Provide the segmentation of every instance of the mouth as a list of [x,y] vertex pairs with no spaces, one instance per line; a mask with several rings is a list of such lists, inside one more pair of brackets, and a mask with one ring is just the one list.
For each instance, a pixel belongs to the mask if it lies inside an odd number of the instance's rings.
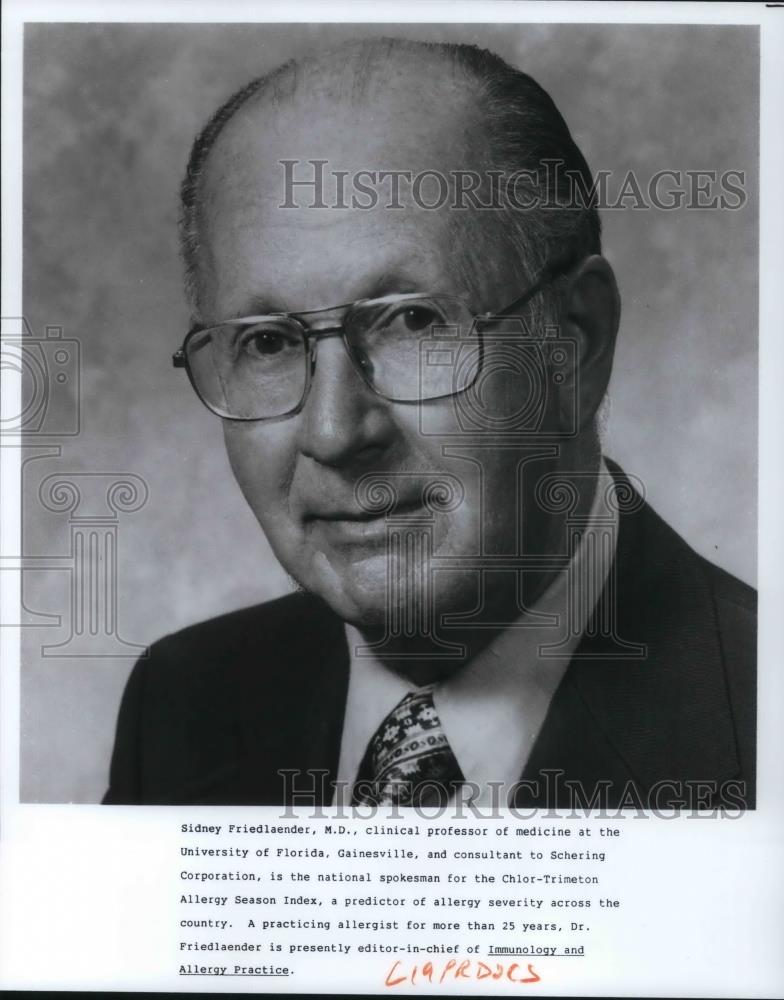
[[409,501],[397,503],[392,511],[373,512],[352,510],[327,510],[307,515],[304,519],[305,528],[308,533],[314,533],[333,544],[379,543],[385,539],[387,534],[387,524],[391,515],[394,519],[414,517],[425,509],[421,498]]

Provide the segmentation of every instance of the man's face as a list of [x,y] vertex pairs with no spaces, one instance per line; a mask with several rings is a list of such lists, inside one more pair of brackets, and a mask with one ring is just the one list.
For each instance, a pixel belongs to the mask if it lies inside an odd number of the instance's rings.
[[[476,313],[500,308],[521,294],[519,266],[510,256],[490,253],[477,224],[463,212],[457,231],[447,211],[428,211],[408,203],[404,209],[385,208],[386,196],[374,210],[308,208],[313,194],[294,192],[299,208],[280,209],[285,199],[283,159],[328,160],[326,170],[466,169],[458,111],[445,110],[434,122],[431,101],[418,101],[393,87],[365,112],[323,100],[275,111],[246,107],[231,123],[209,158],[204,186],[205,253],[201,275],[206,322],[268,311],[304,312],[395,292],[444,293],[466,297]],[[341,617],[360,626],[382,626],[388,609],[388,575],[404,560],[420,560],[422,552],[388,554],[386,517],[369,517],[354,492],[360,478],[373,472],[393,483],[404,518],[429,514],[420,504],[424,486],[440,477],[457,477],[465,496],[454,511],[432,514],[432,553],[437,558],[516,552],[523,518],[527,537],[546,534],[548,523],[535,506],[518,511],[517,488],[521,449],[454,447],[445,455],[444,446],[460,428],[452,398],[413,404],[389,402],[372,392],[354,369],[339,336],[318,341],[316,368],[303,410],[280,421],[225,422],[225,440],[235,477],[283,566],[306,589],[322,597]],[[472,609],[478,599],[476,572],[458,564],[430,578],[437,612]],[[520,405],[507,386],[488,402],[499,413]],[[425,586],[420,573],[411,575],[414,600],[422,598]],[[462,259],[472,262],[476,279],[467,287]]]

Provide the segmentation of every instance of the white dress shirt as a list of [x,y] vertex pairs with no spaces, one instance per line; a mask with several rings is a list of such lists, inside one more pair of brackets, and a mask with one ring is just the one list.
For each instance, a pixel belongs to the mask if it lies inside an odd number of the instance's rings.
[[[434,684],[433,699],[442,727],[466,780],[476,782],[483,791],[475,802],[486,805],[492,799],[486,782],[503,782],[509,787],[519,780],[557,688],[582,635],[612,565],[617,534],[618,514],[614,504],[608,504],[602,483],[609,482],[609,475],[602,461],[595,495],[580,542],[569,564],[558,575],[533,607],[496,636],[486,648],[449,678]],[[369,742],[383,720],[408,692],[417,690],[417,685],[366,652],[356,653],[366,642],[354,627],[345,625],[350,654],[350,675],[338,770],[337,801],[348,805],[358,770]],[[542,655],[539,648],[558,644],[557,655]]]

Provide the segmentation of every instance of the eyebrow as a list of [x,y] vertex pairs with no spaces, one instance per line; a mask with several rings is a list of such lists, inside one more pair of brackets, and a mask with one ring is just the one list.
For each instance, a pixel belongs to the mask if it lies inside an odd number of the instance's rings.
[[281,313],[297,314],[331,308],[363,299],[378,298],[394,293],[407,293],[423,291],[437,293],[441,289],[432,289],[427,282],[423,285],[421,276],[417,276],[406,268],[397,269],[393,266],[370,278],[363,294],[359,294],[349,301],[325,303],[307,310],[299,308],[283,308],[271,298],[263,295],[252,295],[245,302],[242,308],[225,319],[236,319],[248,316]]
[[369,292],[364,298],[375,298],[394,293],[405,293],[423,291],[435,291],[422,283],[421,277],[404,269],[388,269],[374,279]]

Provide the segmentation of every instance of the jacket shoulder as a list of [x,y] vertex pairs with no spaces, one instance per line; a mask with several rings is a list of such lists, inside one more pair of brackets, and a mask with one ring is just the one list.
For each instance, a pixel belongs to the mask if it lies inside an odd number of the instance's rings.
[[[251,711],[254,729],[269,733],[277,724],[284,705],[295,704],[307,687],[313,660],[312,647],[319,642],[327,646],[337,627],[318,599],[298,593],[191,625],[153,643],[146,656],[139,659],[131,672],[120,704],[106,803],[173,803],[181,801],[218,801],[208,797],[207,786],[221,787],[247,753],[243,724],[246,710]],[[225,793],[227,801],[244,801],[245,785]]]
[[739,618],[751,625],[756,624],[757,604],[757,593],[755,589],[719,567],[700,557],[719,611],[732,609]]
[[737,750],[746,784],[746,802],[753,808],[756,798],[757,653],[757,595],[754,589],[718,567],[706,562],[706,572],[713,595],[718,636],[724,667],[724,673],[735,729]]
[[265,660],[273,659],[279,644],[291,643],[291,637],[302,630],[317,627],[324,614],[323,608],[317,600],[302,593],[292,593],[264,603],[231,612],[191,625],[162,637],[150,646],[149,661],[157,671],[187,672],[191,680],[195,672],[209,673],[215,670],[224,672],[227,661],[262,656]]

